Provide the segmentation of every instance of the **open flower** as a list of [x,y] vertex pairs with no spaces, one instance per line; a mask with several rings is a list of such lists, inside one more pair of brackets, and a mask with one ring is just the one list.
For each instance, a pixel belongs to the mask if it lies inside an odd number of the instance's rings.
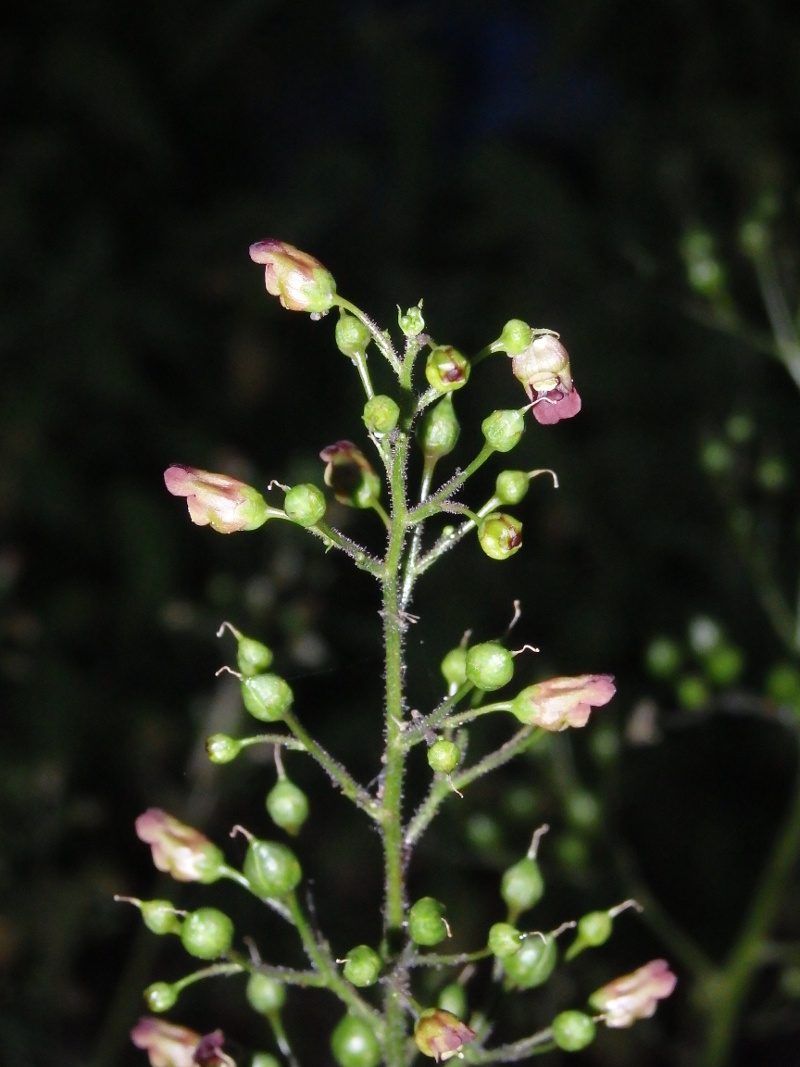
[[248,250],[251,258],[255,263],[264,264],[266,289],[271,295],[278,296],[281,304],[286,309],[321,314],[327,312],[334,304],[336,285],[332,275],[316,258],[288,243],[273,238],[253,243]]
[[374,506],[380,495],[381,481],[372,466],[357,446],[350,441],[340,440],[320,451],[320,457],[326,464],[324,475],[325,484],[332,488],[337,501],[356,508],[368,508]]
[[154,864],[158,870],[168,873],[178,881],[209,883],[220,879],[224,861],[223,853],[210,840],[197,830],[184,824],[161,809],[150,808],[136,819],[136,833],[140,840],[150,845]]
[[558,338],[550,333],[536,335],[527,348],[512,358],[512,371],[524,387],[533,404],[532,411],[535,418],[540,424],[548,425],[576,415],[581,409],[581,399],[573,384],[568,352]]
[[536,725],[544,729],[555,732],[571,727],[583,727],[588,720],[592,707],[599,707],[609,702],[615,693],[615,687],[612,676],[603,674],[589,674],[573,677],[560,677],[530,686],[520,692],[514,700],[510,710],[522,722]]
[[146,1050],[152,1067],[235,1067],[234,1061],[222,1051],[223,1035],[219,1030],[204,1036],[190,1029],[151,1017],[142,1017],[130,1033],[131,1039],[136,1047]]
[[597,990],[588,1000],[591,1007],[603,1013],[603,1020],[609,1028],[623,1028],[631,1026],[637,1020],[651,1017],[655,1012],[658,1001],[671,995],[678,980],[665,960],[658,959],[651,961],[630,974],[618,978]]
[[461,1052],[464,1045],[474,1040],[476,1033],[452,1013],[443,1009],[433,1008],[422,1013],[415,1027],[414,1039],[418,1049],[425,1055],[433,1058],[438,1062],[447,1060]]
[[186,497],[191,521],[198,525],[209,525],[219,533],[229,533],[255,529],[263,525],[269,517],[284,516],[281,511],[269,507],[260,493],[252,487],[232,477],[181,465],[173,465],[163,474],[167,489],[173,496]]

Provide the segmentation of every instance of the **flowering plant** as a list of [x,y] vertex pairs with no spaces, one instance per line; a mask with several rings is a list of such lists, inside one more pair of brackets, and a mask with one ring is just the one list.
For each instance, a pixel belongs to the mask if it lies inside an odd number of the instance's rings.
[[[206,742],[210,760],[226,764],[251,744],[273,745],[278,781],[267,799],[267,811],[278,830],[297,837],[308,813],[308,798],[287,776],[280,751],[293,751],[316,761],[339,791],[361,811],[380,836],[383,860],[382,936],[377,944],[358,944],[341,955],[333,952],[301,895],[305,864],[283,840],[265,839],[239,826],[233,833],[244,840],[243,859],[233,866],[206,836],[156,808],[137,819],[137,835],[151,847],[155,866],[180,881],[233,881],[293,928],[308,962],[306,969],[289,967],[237,942],[234,920],[214,906],[183,912],[166,900],[134,901],[152,932],[179,936],[187,953],[208,964],[174,983],[154,982],[144,996],[154,1014],[172,1009],[183,989],[202,978],[242,974],[248,1002],[269,1024],[278,1050],[291,1067],[298,1062],[280,1015],[290,986],[323,988],[340,1000],[343,1013],[329,1040],[338,1067],[403,1067],[419,1052],[438,1061],[457,1056],[476,1064],[514,1061],[551,1048],[574,1051],[592,1043],[598,1021],[617,1028],[652,1014],[657,1000],[670,994],[676,980],[662,960],[601,988],[589,1002],[596,1014],[568,1008],[541,1030],[507,1044],[492,1043],[492,1021],[476,1003],[469,1009],[470,980],[484,962],[493,989],[507,994],[544,985],[558,965],[609,939],[614,919],[634,901],[543,931],[522,921],[546,890],[537,855],[545,825],[536,829],[529,851],[503,872],[498,889],[506,913],[479,944],[444,953],[438,947],[461,936],[447,921],[445,904],[431,896],[409,898],[408,869],[413,850],[444,803],[532,747],[550,732],[585,726],[593,709],[608,704],[616,691],[610,674],[590,674],[539,681],[507,696],[522,649],[509,649],[508,637],[471,644],[469,631],[443,659],[444,695],[424,712],[408,709],[405,640],[414,618],[409,611],[418,579],[472,533],[489,559],[504,562],[523,547],[522,521],[506,510],[522,503],[532,480],[549,470],[501,470],[492,496],[474,510],[458,497],[472,475],[495,455],[512,451],[524,434],[527,413],[548,427],[581,411],[566,349],[555,333],[512,319],[493,343],[471,358],[426,334],[421,304],[399,315],[402,350],[358,308],[339,295],[331,274],[313,257],[279,240],[254,243],[250,257],[265,268],[266,289],[288,310],[309,312],[315,320],[336,307],[335,342],[359,375],[366,399],[362,417],[373,460],[356,443],[341,439],[321,450],[322,478],[338,505],[372,511],[385,530],[384,554],[376,556],[332,523],[325,491],[313,483],[284,487],[282,505],[269,505],[259,491],[232,478],[183,466],[171,466],[164,477],[169,492],[187,499],[191,521],[223,533],[257,529],[272,518],[292,522],[374,578],[380,590],[384,648],[383,755],[373,785],[365,786],[311,735],[294,709],[294,691],[272,668],[272,650],[228,625],[237,643],[237,674],[246,711],[271,730],[241,739],[218,733]],[[490,412],[482,422],[483,445],[470,462],[435,485],[437,465],[455,449],[460,429],[453,398],[487,357],[505,353],[528,398],[522,407]],[[205,1036],[150,1016],[138,1022],[131,1039],[148,1053],[152,1067],[232,1064],[214,1020]],[[466,756],[470,727],[479,717],[511,712],[517,727],[497,748],[470,762]],[[430,787],[414,812],[403,806],[409,762],[419,750],[426,754]],[[376,392],[367,352],[383,357],[397,379],[393,396]],[[434,1005],[418,975],[447,975]],[[411,485],[409,457],[416,446],[422,454],[421,479],[416,492]],[[252,1067],[274,1067],[274,1054],[260,1051],[251,1058]],[[560,939],[576,926],[578,932],[565,952]],[[436,519],[447,522],[432,538],[426,534]],[[418,384],[421,361],[427,388]]]

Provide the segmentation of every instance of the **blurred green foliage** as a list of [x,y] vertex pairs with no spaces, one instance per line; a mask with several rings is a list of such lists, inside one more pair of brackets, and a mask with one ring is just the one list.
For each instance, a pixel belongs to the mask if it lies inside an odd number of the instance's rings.
[[[336,275],[340,290],[385,324],[421,298],[435,340],[475,352],[516,315],[562,333],[585,406],[580,418],[550,430],[528,429],[524,463],[558,470],[558,493],[538,479],[525,501],[526,549],[497,571],[448,559],[413,608],[436,626],[414,630],[412,706],[438,692],[437,661],[469,625],[483,641],[503,631],[517,595],[525,612],[518,632],[541,647],[537,672],[614,671],[621,686],[612,725],[652,686],[644,664],[647,641],[709,611],[743,655],[735,683],[755,690],[786,658],[729,525],[730,499],[710,492],[706,473],[724,420],[741,410],[761,429],[761,490],[783,493],[769,513],[779,582],[797,581],[798,396],[785,371],[744,328],[707,306],[709,245],[692,244],[694,294],[685,279],[686,233],[709,228],[732,300],[763,330],[766,321],[736,227],[767,191],[780,206],[772,224],[787,282],[797,281],[800,12],[787,2],[600,4],[593,1],[389,3],[264,0],[177,0],[121,5],[102,0],[9,2],[0,56],[3,125],[0,191],[0,696],[5,734],[0,761],[0,1046],[9,1065],[138,1064],[125,1038],[148,980],[178,974],[179,958],[137,935],[136,916],[110,899],[114,891],[156,895],[148,857],[133,837],[133,817],[156,802],[220,838],[275,775],[254,763],[209,770],[198,747],[207,732],[237,727],[237,695],[213,673],[232,651],[212,636],[224,617],[271,644],[317,731],[366,778],[373,773],[379,666],[373,590],[292,530],[226,539],[193,528],[161,486],[161,472],[173,460],[225,471],[254,482],[320,480],[319,449],[360,431],[358,388],[331,340],[332,322],[312,323],[269,302],[245,250],[252,239],[280,236],[317,255]],[[592,789],[616,766],[609,788],[621,837],[657,896],[713,957],[722,955],[790,792],[795,758],[771,723],[710,715],[638,748],[601,729],[593,753],[557,745],[549,770],[527,764],[452,809],[425,849],[445,897],[469,863],[470,898],[454,897],[448,913],[468,932],[476,898],[492,904],[497,872],[523,852],[535,820],[555,821],[554,877],[570,904],[600,907],[626,896],[626,876],[609,864],[571,782],[576,758]],[[312,797],[310,827],[323,925],[348,945],[374,933],[349,926],[377,891],[358,831],[321,783],[293,761],[290,772]],[[690,1063],[696,1026],[684,990],[645,1038],[609,1035],[584,1054],[583,1063]],[[737,1062],[777,1062],[799,1030],[759,987],[753,1025],[742,1035]],[[188,1000],[186,1022],[260,1040],[237,991],[217,986]],[[467,456],[490,409],[521,402],[517,382],[489,386],[478,371],[458,399]],[[612,940],[620,973],[662,943],[628,918]],[[796,907],[783,917],[787,936],[799,933]],[[323,890],[348,901],[348,916],[323,898]],[[617,974],[604,955],[598,982]]]

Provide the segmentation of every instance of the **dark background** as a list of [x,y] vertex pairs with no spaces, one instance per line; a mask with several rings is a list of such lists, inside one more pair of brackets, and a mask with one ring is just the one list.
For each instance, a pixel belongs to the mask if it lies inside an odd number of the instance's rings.
[[[584,412],[552,429],[532,424],[507,466],[556,468],[560,490],[539,479],[521,508],[527,545],[509,564],[493,564],[470,542],[421,582],[411,640],[411,704],[424,708],[440,693],[437,662],[469,627],[480,640],[503,633],[517,596],[525,612],[515,634],[543,650],[528,675],[613,672],[620,694],[580,739],[558,738],[544,755],[474,787],[424,840],[411,891],[441,895],[466,947],[500,917],[496,880],[545,818],[554,827],[542,851],[549,886],[541,927],[646,890],[655,898],[646,918],[620,917],[614,939],[543,993],[518,996],[501,1021],[510,1035],[528,1032],[615,975],[664,954],[681,976],[678,991],[653,1023],[603,1038],[575,1063],[699,1064],[704,1044],[703,988],[667,926],[674,922],[719,964],[732,943],[794,786],[795,742],[764,685],[770,667],[797,662],[798,646],[778,635],[767,611],[770,579],[793,601],[797,583],[799,395],[774,357],[754,273],[736,242],[740,224],[768,201],[782,286],[794,303],[800,130],[800,12],[779,0],[523,3],[164,0],[7,3],[0,64],[2,100],[0,399],[0,1045],[8,1064],[111,1067],[145,1062],[126,1043],[146,983],[189,970],[179,947],[142,934],[135,910],[112,902],[114,892],[193,903],[229,900],[240,932],[260,929],[238,895],[157,883],[132,821],[148,805],[162,806],[223,841],[234,821],[267,832],[262,802],[275,770],[250,759],[210,769],[201,742],[214,728],[244,733],[236,688],[213,672],[233,657],[233,641],[213,636],[224,618],[274,647],[277,667],[296,687],[298,715],[367,782],[377,771],[381,669],[376,589],[287,523],[231,539],[193,528],[160,479],[170,461],[230,472],[256,484],[321,479],[318,450],[342,436],[365,443],[358,381],[332,343],[332,318],[316,324],[267,298],[247,244],[272,235],[311,251],[334,272],[340,291],[386,326],[423,296],[428,331],[471,354],[495,338],[510,316],[558,330],[570,350]],[[378,840],[330,794],[315,769],[287,756],[289,773],[312,795],[313,819],[296,846],[314,883],[319,918],[337,951],[377,938]],[[773,936],[788,946],[752,988],[730,1063],[800,1063],[800,1034],[788,963],[800,924],[790,882]],[[648,642],[663,633],[685,644],[686,624],[699,613],[715,618],[744,662],[743,672],[691,715],[645,668]],[[218,981],[188,992],[169,1017],[204,1031],[223,1025],[240,1057],[270,1040],[235,984]],[[457,463],[474,455],[484,415],[523,399],[500,356],[456,400],[463,431]],[[333,998],[296,994],[286,1018],[305,1062],[327,1062]],[[712,234],[729,281],[705,300],[687,283],[681,242],[699,226]],[[700,458],[734,412],[750,414],[756,428],[726,479],[710,478]],[[269,915],[258,940],[266,960],[291,962],[295,946]],[[754,515],[764,532],[764,559],[735,545]],[[764,458],[785,466],[780,486],[758,480]],[[336,520],[365,539],[372,520],[350,512]],[[491,490],[497,464],[466,495],[478,505]],[[502,724],[476,732],[476,746],[503,739]]]

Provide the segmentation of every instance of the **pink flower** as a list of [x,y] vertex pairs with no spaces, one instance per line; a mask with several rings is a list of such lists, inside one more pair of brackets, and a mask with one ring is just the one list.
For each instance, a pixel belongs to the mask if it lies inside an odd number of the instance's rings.
[[615,693],[615,687],[612,676],[603,674],[594,675],[588,674],[574,677],[559,677],[528,687],[520,692],[514,700],[510,710],[522,722],[536,725],[544,729],[555,732],[571,727],[583,727],[588,720],[592,707],[599,707],[609,702]]
[[581,399],[573,384],[568,351],[553,334],[540,334],[535,336],[527,348],[512,358],[512,371],[524,387],[533,404],[533,415],[539,423],[547,425],[556,423],[562,419],[571,418],[581,410]]
[[222,1032],[218,1030],[204,1037],[192,1030],[151,1017],[142,1017],[130,1033],[131,1039],[135,1046],[148,1052],[151,1067],[224,1067],[235,1067],[234,1061],[221,1050],[223,1039]]
[[154,864],[158,870],[168,873],[178,881],[208,883],[218,880],[222,875],[224,864],[223,854],[211,841],[198,831],[186,825],[160,809],[150,808],[136,819],[136,833],[140,840],[150,845]]
[[256,529],[265,523],[268,518],[284,515],[277,509],[270,508],[257,490],[230,476],[213,473],[187,466],[173,465],[165,471],[164,478],[167,489],[173,496],[186,497],[191,521],[198,525],[209,525],[219,533],[229,533]]
[[433,1058],[438,1062],[447,1060],[460,1052],[464,1045],[474,1040],[476,1034],[454,1014],[445,1010],[436,1008],[427,1010],[422,1013],[415,1027],[414,1039],[418,1049],[425,1055]]
[[290,310],[304,311],[316,314],[325,314],[334,304],[336,285],[332,275],[316,258],[283,241],[272,239],[267,239],[252,244],[249,249],[250,257],[254,262],[265,265],[265,277],[266,289],[271,295],[278,296],[282,306]]
[[655,1012],[658,1000],[668,997],[673,991],[678,980],[670,970],[667,961],[658,959],[650,962],[630,974],[618,978],[599,989],[588,998],[591,1007],[603,1013],[603,1020],[608,1028],[628,1028],[637,1020],[651,1017]]

